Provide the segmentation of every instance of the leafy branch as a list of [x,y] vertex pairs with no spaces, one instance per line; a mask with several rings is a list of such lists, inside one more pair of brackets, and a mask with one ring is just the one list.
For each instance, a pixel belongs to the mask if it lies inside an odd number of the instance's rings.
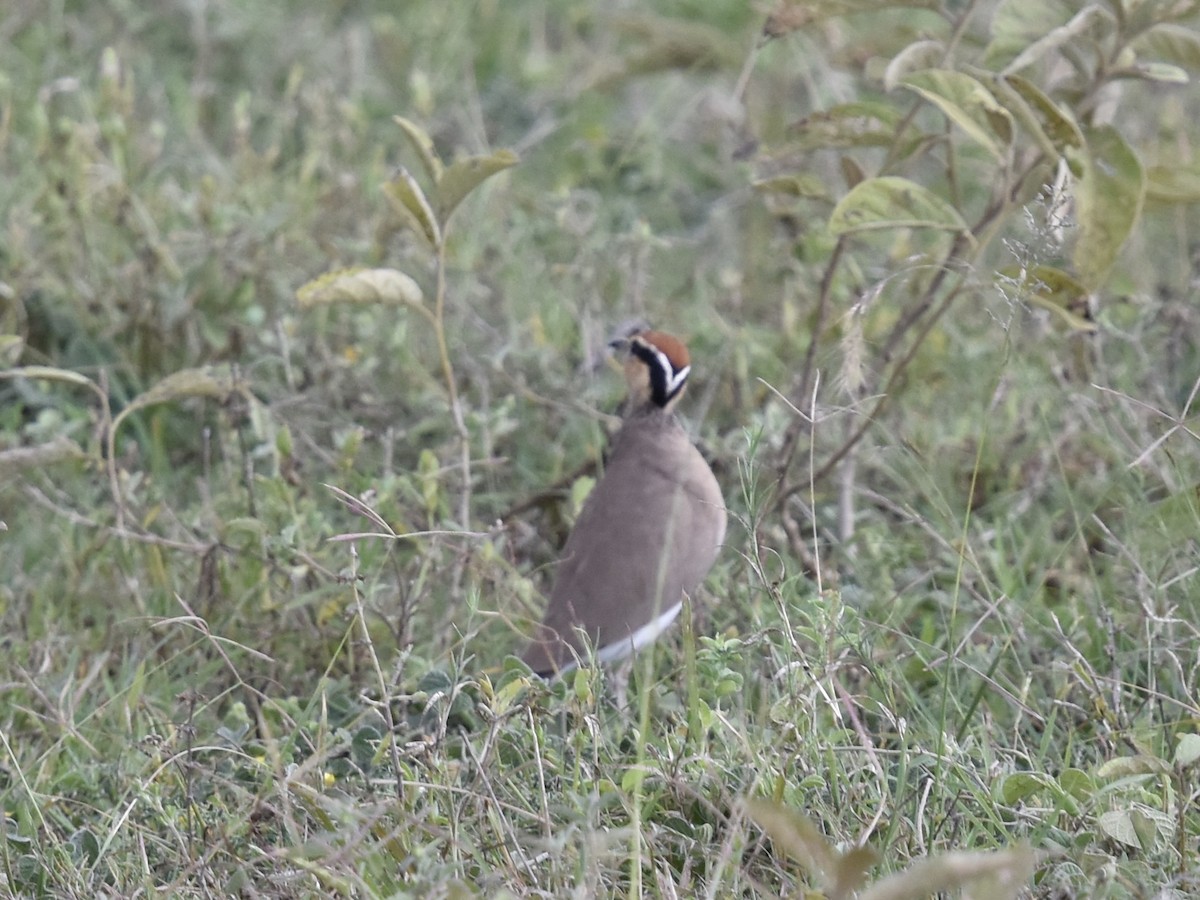
[[404,224],[427,245],[434,258],[434,295],[432,308],[424,302],[421,288],[411,276],[391,268],[336,270],[303,285],[296,294],[302,308],[320,304],[373,303],[401,306],[413,310],[426,321],[433,333],[449,409],[459,444],[459,466],[463,485],[459,498],[459,527],[469,527],[471,506],[470,434],[466,422],[446,330],[446,262],[448,234],[452,216],[464,199],[488,178],[519,163],[517,155],[506,149],[484,155],[470,156],[446,165],[437,154],[431,138],[419,125],[398,115],[395,119],[417,156],[428,190],[405,167],[400,167],[395,177],[381,186],[385,196]]
[[[831,308],[849,274],[863,269],[854,254],[871,234],[949,236],[941,251],[906,261],[904,272],[920,272],[918,286],[875,343],[874,376],[863,379],[855,396],[875,398],[859,424],[814,463],[812,474],[793,482],[790,473],[802,439],[813,423],[798,418],[789,428],[776,467],[776,509],[842,464],[900,395],[908,372],[932,333],[987,265],[987,251],[1030,204],[1042,203],[1072,217],[1066,232],[1053,260],[1019,259],[1016,265],[994,267],[994,283],[1029,305],[1050,311],[1071,333],[1090,333],[1097,329],[1087,309],[1106,285],[1125,242],[1139,224],[1146,199],[1182,204],[1200,200],[1200,181],[1186,171],[1144,167],[1131,143],[1138,130],[1129,117],[1099,121],[1096,102],[1101,89],[1130,78],[1172,86],[1189,81],[1185,67],[1196,63],[1200,37],[1180,24],[1179,10],[1147,3],[1130,15],[1092,4],[1046,33],[1021,41],[1020,3],[994,16],[989,42],[972,56],[962,38],[979,4],[969,3],[955,14],[943,12],[946,25],[895,51],[882,73],[886,99],[844,102],[794,123],[785,142],[759,157],[766,174],[754,186],[788,217],[797,206],[826,205],[828,230],[837,240],[821,274],[811,340],[789,393],[798,408],[805,407],[814,382],[817,352],[844,324]],[[803,0],[783,0],[765,25],[763,44],[836,15],[848,16],[882,4],[817,4]],[[814,154],[834,152],[847,187],[841,197],[805,170]],[[960,186],[967,169],[992,186],[990,198],[973,214]],[[860,297],[878,297],[895,272],[872,288],[858,288]]]

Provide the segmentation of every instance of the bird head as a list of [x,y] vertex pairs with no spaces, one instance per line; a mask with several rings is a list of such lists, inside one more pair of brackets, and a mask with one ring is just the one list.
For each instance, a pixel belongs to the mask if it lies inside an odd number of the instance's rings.
[[670,411],[684,392],[690,370],[690,355],[682,341],[666,333],[650,330],[638,330],[627,336],[615,339],[609,343],[622,364],[628,386],[631,409],[652,408]]

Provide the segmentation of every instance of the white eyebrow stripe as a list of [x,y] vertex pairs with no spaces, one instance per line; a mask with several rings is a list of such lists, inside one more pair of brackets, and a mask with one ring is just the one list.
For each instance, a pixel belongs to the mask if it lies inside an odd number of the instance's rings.
[[643,341],[643,345],[652,351],[665,377],[668,396],[674,394],[686,380],[690,372],[690,365],[685,366],[677,371],[666,353],[653,344]]
[[690,372],[690,365],[684,367],[678,371],[669,376],[667,381],[668,395],[673,394],[679,389],[686,380]]

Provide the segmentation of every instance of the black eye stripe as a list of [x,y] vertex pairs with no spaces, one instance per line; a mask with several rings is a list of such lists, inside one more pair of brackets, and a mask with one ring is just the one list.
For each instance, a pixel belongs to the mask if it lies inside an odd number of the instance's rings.
[[690,365],[677,370],[665,353],[653,345],[641,340],[633,339],[629,351],[648,367],[652,401],[656,406],[664,407],[681,391],[686,382],[687,376],[690,371]]

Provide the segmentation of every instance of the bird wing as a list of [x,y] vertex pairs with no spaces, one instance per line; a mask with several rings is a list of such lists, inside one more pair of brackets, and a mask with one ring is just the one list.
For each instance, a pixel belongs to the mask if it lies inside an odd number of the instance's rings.
[[569,661],[569,650],[560,644],[551,649],[554,634],[581,651],[577,630],[581,628],[598,648],[629,637],[637,629],[681,602],[684,592],[693,592],[711,567],[724,534],[725,515],[719,487],[704,461],[677,424],[656,434],[635,430],[621,435],[603,478],[594,488],[566,544],[546,613],[542,640],[532,647],[530,656],[552,655],[557,666]]

